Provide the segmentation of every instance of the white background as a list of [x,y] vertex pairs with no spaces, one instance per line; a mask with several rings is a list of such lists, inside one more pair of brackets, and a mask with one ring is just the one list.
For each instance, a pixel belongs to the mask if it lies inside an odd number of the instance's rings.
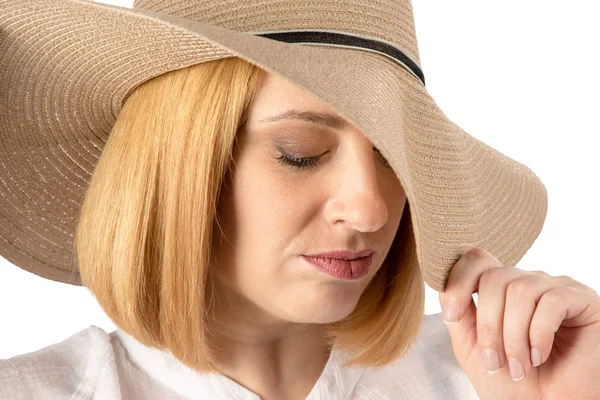
[[[428,0],[414,0],[413,4],[421,61],[428,90],[448,117],[472,135],[532,169],[545,184],[549,194],[549,205],[546,222],[539,237],[516,267],[525,270],[543,270],[554,276],[568,275],[600,292],[600,262],[596,251],[600,245],[599,178],[600,59],[598,50],[600,39],[599,9],[594,1],[507,1],[499,2]],[[24,271],[0,257],[0,359],[33,351],[62,340],[93,324],[109,332],[116,329],[87,289],[46,280]],[[437,293],[427,286],[426,315],[441,312]],[[133,0],[106,0],[101,2],[131,8]]]

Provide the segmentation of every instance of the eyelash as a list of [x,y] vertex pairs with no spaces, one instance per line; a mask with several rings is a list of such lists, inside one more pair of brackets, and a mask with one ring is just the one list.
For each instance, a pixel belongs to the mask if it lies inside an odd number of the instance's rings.
[[[288,155],[282,152],[282,156],[276,159],[282,164],[297,169],[308,169],[313,167],[317,165],[319,160],[321,156],[310,157],[300,158],[295,158]],[[383,162],[387,166],[390,164],[386,161]]]

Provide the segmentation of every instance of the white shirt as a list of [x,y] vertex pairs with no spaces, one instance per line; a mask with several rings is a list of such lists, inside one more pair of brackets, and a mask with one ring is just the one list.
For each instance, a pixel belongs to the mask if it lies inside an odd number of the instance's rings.
[[[149,399],[182,400],[219,399],[260,400],[260,396],[222,374],[199,374],[181,363],[167,351],[146,347],[119,329],[108,333],[93,324],[85,329],[60,342],[36,351],[0,361],[0,400],[62,399],[79,400],[145,400]],[[454,356],[448,330],[439,314],[425,315],[417,341],[406,355],[380,370],[340,366],[344,359],[343,354],[333,348],[325,368],[306,400],[389,400],[393,399],[430,400],[461,400],[480,399]]]

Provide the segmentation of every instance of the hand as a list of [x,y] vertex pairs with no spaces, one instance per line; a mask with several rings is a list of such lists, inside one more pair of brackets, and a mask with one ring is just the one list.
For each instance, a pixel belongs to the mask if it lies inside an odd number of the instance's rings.
[[[451,337],[454,354],[481,399],[540,400],[600,400],[600,296],[591,288],[567,276],[554,277],[542,271],[524,271],[514,267],[503,267],[497,259],[484,249],[474,248],[463,255],[452,268],[445,293],[438,294],[445,321],[449,320],[450,298],[454,296],[458,305],[458,321],[447,325]],[[497,351],[499,365],[489,367],[498,371],[493,374],[488,373],[482,357],[484,347]],[[478,303],[476,307],[472,296],[474,292],[478,292]],[[539,349],[540,361],[536,360],[533,349]],[[524,374],[521,379],[512,380],[511,372],[517,378]],[[532,361],[540,362],[539,366],[532,366]]]

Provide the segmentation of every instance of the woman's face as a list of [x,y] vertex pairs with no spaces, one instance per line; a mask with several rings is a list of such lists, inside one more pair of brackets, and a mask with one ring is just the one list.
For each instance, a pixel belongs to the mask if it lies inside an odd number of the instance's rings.
[[[219,212],[221,226],[228,239],[222,242],[216,263],[211,271],[224,294],[217,291],[220,303],[226,303],[228,298],[244,305],[248,317],[273,321],[279,320],[302,323],[328,323],[342,319],[353,311],[363,291],[382,265],[397,231],[406,199],[403,189],[390,166],[361,132],[349,125],[335,128],[316,123],[294,119],[266,120],[291,110],[334,114],[328,106],[280,77],[265,72],[246,125],[238,134],[239,148],[234,147],[233,175],[225,182]],[[339,279],[322,272],[304,260],[303,255],[342,250],[357,252],[369,248],[374,250],[370,271],[366,276],[355,280]],[[304,168],[281,164],[283,154],[297,158],[320,157]]]

